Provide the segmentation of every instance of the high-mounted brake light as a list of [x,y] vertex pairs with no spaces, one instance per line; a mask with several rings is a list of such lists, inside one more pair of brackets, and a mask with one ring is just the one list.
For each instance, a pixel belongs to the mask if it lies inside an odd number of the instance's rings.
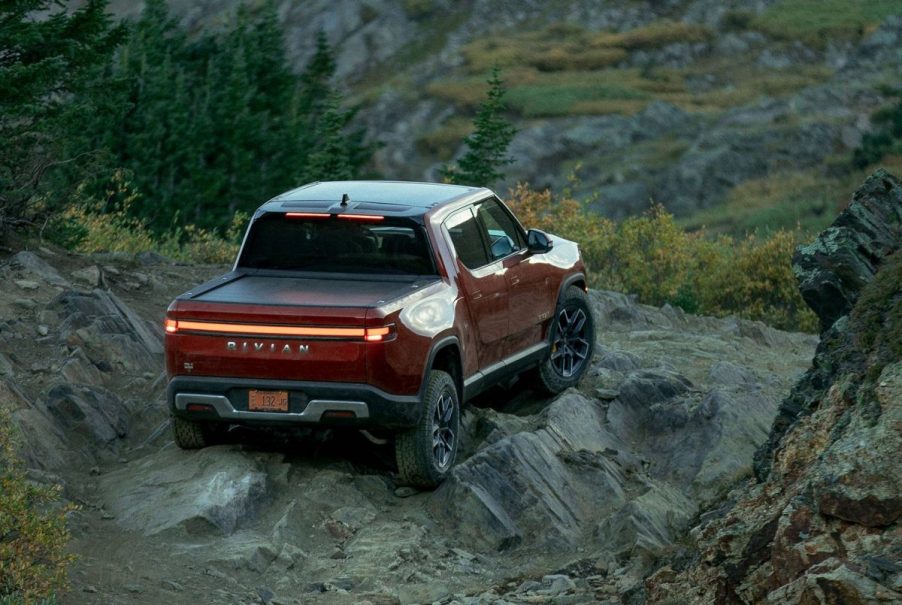
[[316,213],[294,212],[289,212],[284,214],[288,218],[328,218],[330,215],[327,213]]
[[170,333],[174,333],[178,331],[178,321],[171,319],[164,319],[164,326],[165,332]]
[[341,219],[353,220],[366,221],[380,221],[384,220],[384,216],[374,215],[348,214],[338,214],[337,217]]

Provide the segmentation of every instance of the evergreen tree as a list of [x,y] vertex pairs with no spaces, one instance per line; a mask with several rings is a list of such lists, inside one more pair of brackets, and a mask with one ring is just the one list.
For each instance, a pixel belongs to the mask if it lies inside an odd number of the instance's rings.
[[341,99],[337,92],[332,92],[325,100],[322,109],[322,115],[318,117],[313,137],[316,143],[309,155],[301,180],[305,182],[321,180],[344,180],[352,178],[354,174],[351,162],[351,155],[354,151],[343,131],[347,123],[346,112],[341,111],[339,104]]
[[478,186],[488,186],[504,177],[500,168],[514,161],[506,155],[508,148],[517,130],[503,117],[504,105],[503,98],[506,91],[497,66],[492,71],[488,81],[489,87],[486,100],[482,103],[474,120],[475,131],[464,140],[468,150],[459,161],[457,167],[443,166],[440,172],[441,176],[450,183]]
[[[69,13],[61,3],[51,0],[17,0],[0,4],[0,142],[0,227],[27,217],[32,210],[31,203],[42,191],[42,183],[49,168],[77,159],[63,156],[59,143],[67,126],[64,119],[66,106],[81,102],[76,95],[82,88],[88,73],[97,65],[105,62],[121,37],[121,30],[112,27],[106,12],[106,0],[87,0],[81,8]],[[45,14],[41,19],[34,18],[34,14]]]

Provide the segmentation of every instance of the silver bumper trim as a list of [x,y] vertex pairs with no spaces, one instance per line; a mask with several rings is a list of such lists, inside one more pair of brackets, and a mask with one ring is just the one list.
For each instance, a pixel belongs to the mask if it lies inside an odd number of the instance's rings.
[[283,412],[253,412],[236,410],[227,397],[220,395],[185,393],[177,393],[175,397],[175,408],[184,412],[189,404],[200,404],[213,406],[220,417],[227,419],[246,420],[272,420],[308,422],[320,422],[323,414],[328,411],[349,411],[354,413],[357,418],[369,418],[368,404],[358,401],[330,400],[316,399],[309,401],[305,409],[299,413]]

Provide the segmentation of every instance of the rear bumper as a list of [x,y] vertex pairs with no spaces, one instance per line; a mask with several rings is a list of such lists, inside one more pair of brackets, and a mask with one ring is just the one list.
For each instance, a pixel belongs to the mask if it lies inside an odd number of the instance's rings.
[[[167,400],[172,414],[189,419],[220,421],[239,424],[271,426],[314,425],[331,426],[358,426],[362,428],[409,428],[419,421],[421,410],[418,397],[392,395],[366,384],[211,377],[177,376],[170,381],[167,390]],[[260,412],[248,410],[248,393],[250,389],[288,391],[289,412]]]

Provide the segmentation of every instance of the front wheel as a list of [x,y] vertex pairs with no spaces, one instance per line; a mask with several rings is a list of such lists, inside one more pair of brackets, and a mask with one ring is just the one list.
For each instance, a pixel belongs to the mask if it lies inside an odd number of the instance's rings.
[[458,450],[460,415],[459,397],[453,379],[447,372],[432,369],[428,374],[423,398],[421,402],[422,414],[419,423],[413,428],[397,434],[395,444],[397,463],[401,481],[408,485],[426,488],[435,487],[444,480],[454,463]]
[[594,319],[585,291],[575,286],[570,286],[563,294],[557,306],[555,317],[550,328],[550,340],[551,344],[549,356],[536,370],[536,382],[539,389],[549,395],[555,395],[577,384],[589,367],[595,346],[595,330]]

